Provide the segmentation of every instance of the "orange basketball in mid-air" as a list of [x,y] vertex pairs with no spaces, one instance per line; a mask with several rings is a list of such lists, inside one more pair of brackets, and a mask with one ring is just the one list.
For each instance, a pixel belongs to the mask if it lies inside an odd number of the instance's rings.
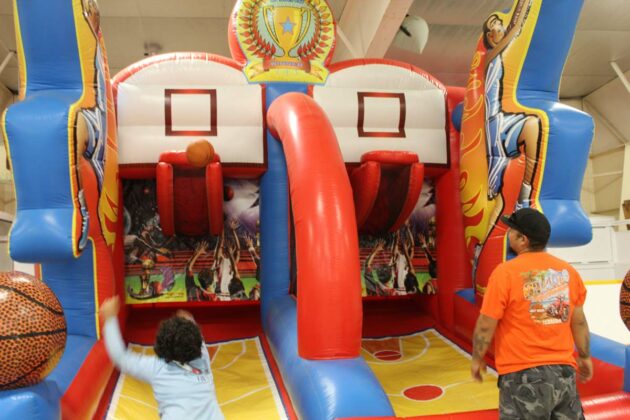
[[65,348],[67,331],[63,310],[57,298],[45,283],[27,274],[18,272],[0,273],[0,391],[33,385],[39,382],[52,371],[59,361]]
[[189,163],[194,166],[199,167],[203,167],[212,162],[214,155],[214,149],[212,145],[206,140],[200,139],[189,144],[186,149],[186,156]]
[[628,271],[621,286],[620,297],[620,314],[622,319],[629,331],[630,329],[630,271]]

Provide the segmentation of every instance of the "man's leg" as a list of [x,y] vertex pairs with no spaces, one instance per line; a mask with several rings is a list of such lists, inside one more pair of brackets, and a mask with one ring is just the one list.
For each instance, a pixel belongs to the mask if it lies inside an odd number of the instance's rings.
[[557,388],[560,398],[551,415],[551,419],[566,420],[584,419],[583,408],[577,391],[575,370],[572,366],[564,365],[558,365]]
[[501,420],[523,419],[534,420],[548,420],[554,407],[554,398],[553,385],[554,379],[544,366],[527,369],[502,376],[499,382],[500,394],[499,414]]

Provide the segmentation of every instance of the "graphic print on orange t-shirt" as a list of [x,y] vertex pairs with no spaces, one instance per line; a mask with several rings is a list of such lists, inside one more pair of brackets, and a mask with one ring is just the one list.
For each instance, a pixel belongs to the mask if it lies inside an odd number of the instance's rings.
[[530,301],[529,312],[532,320],[538,324],[549,325],[567,322],[569,317],[569,312],[570,308],[569,301],[569,274],[567,270],[558,271],[551,269],[534,271],[522,273],[523,279],[523,292],[526,299]]

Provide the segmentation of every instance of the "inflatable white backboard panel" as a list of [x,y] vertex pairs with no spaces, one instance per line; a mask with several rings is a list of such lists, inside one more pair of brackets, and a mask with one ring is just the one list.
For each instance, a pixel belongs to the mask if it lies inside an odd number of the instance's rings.
[[206,54],[190,55],[181,54],[181,58],[160,61],[144,66],[140,63],[127,71],[129,75],[118,84],[117,95],[117,108],[120,164],[135,164],[156,163],[163,151],[184,150],[189,143],[202,138],[211,142],[224,163],[251,165],[264,165],[263,99],[261,86],[248,84],[240,69],[220,62],[209,61]]
[[347,163],[358,163],[364,153],[377,150],[409,151],[417,153],[421,163],[442,166],[449,164],[446,124],[446,95],[444,87],[426,75],[413,71],[409,68],[386,64],[361,64],[341,69],[331,73],[325,86],[314,86],[313,97],[325,111],[335,130],[344,159]]

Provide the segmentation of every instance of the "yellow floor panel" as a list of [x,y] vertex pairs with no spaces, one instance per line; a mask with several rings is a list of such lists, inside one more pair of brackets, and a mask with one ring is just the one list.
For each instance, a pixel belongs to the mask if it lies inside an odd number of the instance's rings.
[[[208,345],[218,402],[227,420],[254,419],[287,419],[277,388],[273,380],[258,338],[253,338]],[[116,386],[110,407],[106,419],[111,420],[159,419],[156,402],[150,386],[127,375],[121,375]],[[129,346],[135,351],[153,354],[152,347],[133,345]]]
[[396,415],[401,417],[460,412],[488,409],[497,409],[498,403],[497,374],[489,369],[483,384],[474,383],[470,376],[470,356],[454,344],[439,334],[435,330],[431,329],[413,335],[378,339],[363,339],[362,354],[380,382],[389,397]]

